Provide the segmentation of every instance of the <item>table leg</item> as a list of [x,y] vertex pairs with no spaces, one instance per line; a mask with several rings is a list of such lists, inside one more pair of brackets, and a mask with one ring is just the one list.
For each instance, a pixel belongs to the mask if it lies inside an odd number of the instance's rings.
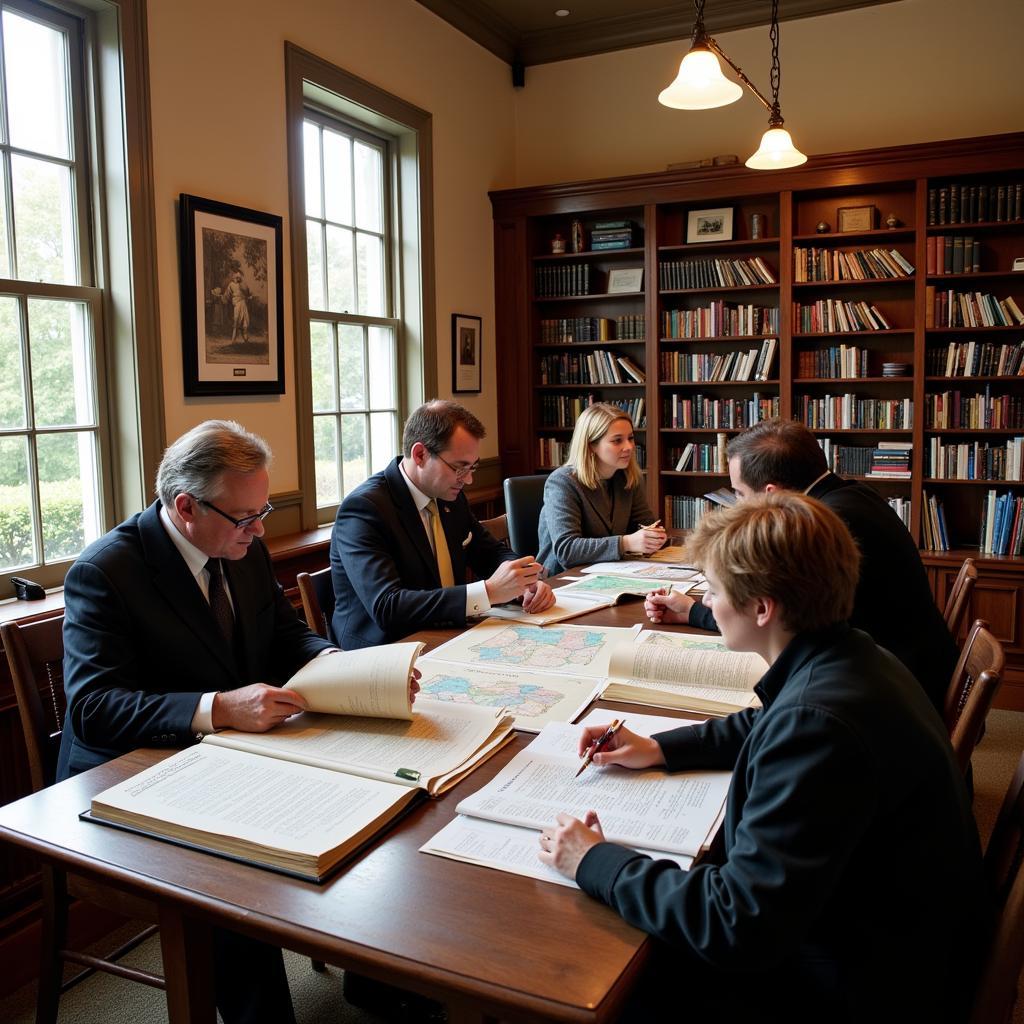
[[499,1024],[499,1018],[482,1012],[470,1002],[446,1001],[447,1020],[448,1024]]
[[214,987],[213,945],[211,927],[191,919],[172,907],[161,906],[159,923],[169,1020],[170,1024],[214,1024],[216,1017]]

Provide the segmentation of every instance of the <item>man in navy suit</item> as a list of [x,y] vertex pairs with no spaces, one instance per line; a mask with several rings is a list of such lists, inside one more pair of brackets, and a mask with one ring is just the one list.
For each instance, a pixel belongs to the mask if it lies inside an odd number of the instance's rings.
[[[551,588],[539,578],[541,570],[534,553],[519,558],[498,541],[476,520],[463,493],[479,464],[479,446],[486,429],[474,415],[454,401],[434,400],[418,408],[408,419],[403,438],[403,454],[352,492],[340,506],[332,536],[331,562],[336,604],[333,617],[333,633],[342,649],[354,649],[394,641],[420,629],[444,626],[465,626],[469,617],[486,615],[492,605],[522,597],[525,611],[539,613],[555,602]],[[465,584],[467,567],[477,576],[477,582]]]
[[[222,727],[262,733],[305,707],[302,697],[280,685],[310,659],[334,648],[301,623],[277,582],[262,537],[264,517],[269,513],[269,446],[232,421],[206,421],[177,440],[166,450],[157,475],[158,500],[85,549],[65,579],[64,663],[67,710],[57,777],[73,775],[140,746],[183,747],[205,733]],[[226,1024],[294,1021],[280,950],[221,929],[217,933],[216,1004]]]

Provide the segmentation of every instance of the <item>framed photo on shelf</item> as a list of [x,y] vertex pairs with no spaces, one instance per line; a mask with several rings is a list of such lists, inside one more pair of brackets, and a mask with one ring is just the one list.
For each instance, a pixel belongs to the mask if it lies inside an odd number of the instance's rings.
[[859,232],[873,230],[877,223],[877,207],[870,205],[837,208],[837,232]]
[[184,385],[185,396],[284,394],[284,372],[282,248],[282,217],[186,194],[179,195],[180,245],[180,275]]
[[687,244],[717,241],[728,241],[733,239],[733,207],[715,209],[693,210],[688,212],[686,240]]
[[454,393],[479,393],[482,389],[482,318],[457,313],[452,315],[452,389]]
[[635,293],[641,290],[643,275],[643,268],[622,268],[609,271],[607,294]]

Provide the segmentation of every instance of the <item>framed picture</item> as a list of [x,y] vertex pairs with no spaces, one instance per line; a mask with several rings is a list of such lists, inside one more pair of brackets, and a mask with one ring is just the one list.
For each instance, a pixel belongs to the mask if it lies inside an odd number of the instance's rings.
[[181,193],[179,198],[181,291],[184,388],[185,396],[284,394],[282,242],[282,217]]
[[482,342],[482,318],[461,314],[452,314],[452,388],[455,393],[481,392]]
[[642,286],[643,268],[622,268],[609,271],[607,294],[624,293],[632,293],[639,292]]
[[733,240],[733,207],[715,209],[693,210],[688,212],[686,243],[696,243]]
[[837,232],[859,232],[873,230],[877,223],[877,210],[875,206],[870,204],[861,206],[837,208]]

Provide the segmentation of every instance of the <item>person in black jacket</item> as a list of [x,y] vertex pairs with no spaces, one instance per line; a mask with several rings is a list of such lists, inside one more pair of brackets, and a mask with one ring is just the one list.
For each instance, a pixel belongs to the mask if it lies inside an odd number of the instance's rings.
[[[589,812],[584,823],[564,813],[541,833],[540,858],[661,942],[658,967],[641,981],[631,1020],[669,1019],[648,1009],[672,1000],[696,1020],[855,1021],[963,1020],[984,913],[980,850],[967,793],[942,723],[903,664],[847,622],[858,576],[858,553],[842,521],[821,503],[795,493],[759,495],[703,521],[690,541],[690,552],[710,581],[705,603],[713,611],[729,649],[759,653],[770,667],[755,689],[763,707],[644,738],[623,727],[593,763],[631,768],[732,769],[719,863],[701,863],[688,871],[604,840],[596,814]],[[605,727],[586,727],[578,745],[582,757]]]
[[[773,419],[755,424],[728,443],[730,481],[740,501],[755,493],[783,490],[802,492],[823,502],[839,515],[851,532],[861,552],[861,569],[850,622],[897,656],[917,679],[940,714],[958,656],[957,646],[934,600],[917,547],[898,515],[874,489],[861,482],[846,480],[829,471],[826,459],[812,432],[796,421]],[[654,622],[679,622],[710,630],[718,628],[713,614],[686,595],[678,593],[651,595],[646,603],[648,616]]]

